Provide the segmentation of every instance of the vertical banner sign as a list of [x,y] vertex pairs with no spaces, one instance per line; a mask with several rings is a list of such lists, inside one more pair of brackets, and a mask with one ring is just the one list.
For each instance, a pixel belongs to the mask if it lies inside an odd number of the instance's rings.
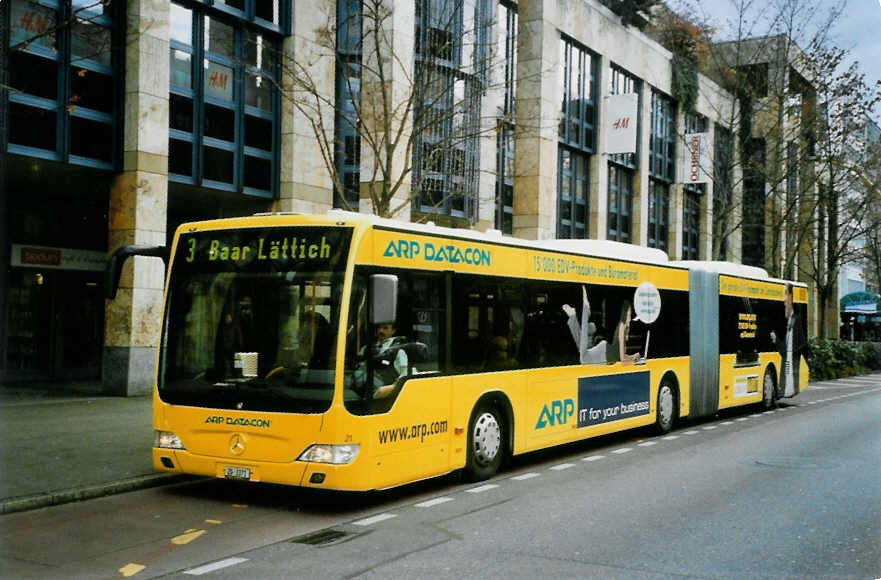
[[710,148],[709,133],[691,133],[683,136],[686,145],[683,163],[680,167],[681,175],[680,182],[686,184],[694,184],[707,183],[709,178],[708,172],[710,167],[711,160],[709,152]]
[[605,98],[606,120],[605,134],[607,135],[606,148],[606,154],[636,153],[637,137],[638,96],[635,92],[625,94],[611,95]]

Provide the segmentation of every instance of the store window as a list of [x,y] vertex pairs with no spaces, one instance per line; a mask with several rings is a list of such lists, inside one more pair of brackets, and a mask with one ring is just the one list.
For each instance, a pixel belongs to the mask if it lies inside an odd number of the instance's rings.
[[561,76],[561,115],[559,129],[558,179],[558,206],[557,235],[561,238],[587,238],[589,234],[589,158],[595,151],[596,129],[596,83],[598,59],[595,55],[566,38],[560,38],[560,61],[563,72]]
[[275,88],[279,80],[278,54],[280,50],[282,25],[279,2],[267,4],[250,0],[246,2],[215,3],[213,11],[200,4],[170,3],[169,180],[263,197],[276,196],[279,158],[279,96]]
[[[607,239],[630,243],[632,239],[632,209],[635,174],[639,167],[639,138],[640,120],[637,114],[637,152],[631,153],[609,154],[608,210],[607,229]],[[612,64],[610,72],[610,95],[637,93],[639,102],[641,96],[641,80]]]
[[413,210],[422,214],[447,216],[472,221],[476,219],[480,161],[479,148],[482,96],[486,82],[491,51],[490,26],[495,17],[494,3],[489,0],[462,3],[452,0],[418,0],[416,4],[415,75],[415,103],[413,109],[414,142],[412,168]]
[[713,259],[722,260],[728,259],[728,238],[730,231],[734,206],[732,169],[733,165],[733,137],[731,131],[720,125],[716,125],[715,130],[713,166],[713,238],[719,240],[714,244],[716,254]]
[[8,149],[11,153],[112,170],[120,159],[119,120],[120,104],[120,72],[124,58],[122,43],[123,23],[117,0],[94,2],[87,0],[10,0],[9,13],[9,116]]
[[[701,201],[706,193],[707,183],[684,183],[683,188],[682,252],[682,260],[700,260],[699,242],[700,238],[700,229]],[[695,113],[685,114],[685,134],[705,134],[708,129],[708,121],[706,117]],[[703,167],[701,171],[710,172],[710,167]]]
[[358,108],[360,96],[362,40],[362,3],[357,0],[340,0],[337,4],[336,104],[335,129],[336,140],[335,159],[336,171],[340,181],[335,191],[334,206],[356,212],[359,208],[360,188],[360,149],[361,145]]
[[499,2],[496,25],[498,54],[504,57],[503,97],[498,111],[497,160],[495,218],[495,228],[509,235],[513,232],[514,150],[515,116],[514,106],[515,98],[517,23],[517,6],[504,0]]
[[648,246],[668,251],[669,245],[669,229],[670,187],[675,177],[676,104],[673,100],[659,92],[653,90],[651,96],[651,126],[650,143],[648,239]]

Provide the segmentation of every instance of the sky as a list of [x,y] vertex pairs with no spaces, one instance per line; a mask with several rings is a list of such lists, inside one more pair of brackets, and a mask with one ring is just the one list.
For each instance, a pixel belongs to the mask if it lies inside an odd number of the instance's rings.
[[[832,44],[849,52],[853,60],[858,62],[867,84],[873,84],[881,79],[881,0],[846,0],[842,13],[833,26],[829,39]],[[767,20],[769,14],[780,14],[782,5],[797,6],[818,6],[817,20],[824,18],[830,9],[840,3],[832,0],[674,0],[669,3],[677,11],[683,6],[693,6],[692,10],[706,17],[717,29],[718,41],[737,37],[730,33],[732,23],[737,22],[738,5],[750,6],[742,12],[759,21],[754,27],[752,36],[762,36],[770,33],[768,22],[760,18],[761,11],[765,9],[764,16]],[[874,120],[881,123],[881,105],[875,109]]]

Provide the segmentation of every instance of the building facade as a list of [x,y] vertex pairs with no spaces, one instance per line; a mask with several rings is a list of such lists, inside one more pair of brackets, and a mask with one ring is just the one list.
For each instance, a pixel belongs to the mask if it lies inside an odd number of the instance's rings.
[[[336,206],[370,212],[377,209],[374,192],[385,187],[390,205],[378,209],[401,220],[424,220],[532,239],[584,238],[611,240],[664,249],[672,259],[724,259],[760,263],[752,254],[769,245],[749,233],[747,196],[765,186],[741,168],[736,140],[742,103],[709,77],[698,73],[694,106],[686,113],[674,85],[674,54],[595,0],[423,0],[412,2],[333,0],[149,0],[90,2],[86,0],[9,0],[2,5],[4,59],[9,62],[1,125],[5,169],[0,310],[6,316],[0,334],[0,381],[101,378],[108,394],[144,394],[151,390],[162,296],[163,266],[158,259],[137,257],[126,267],[117,300],[104,301],[102,272],[107,254],[123,244],[165,244],[181,222],[269,211],[324,212]],[[391,127],[365,108],[384,91],[415,104],[393,125],[410,143],[382,159],[370,142]],[[366,48],[379,29],[395,40],[378,54]],[[387,78],[376,73],[387,62],[395,63]],[[376,178],[386,166],[393,172],[383,180]]]

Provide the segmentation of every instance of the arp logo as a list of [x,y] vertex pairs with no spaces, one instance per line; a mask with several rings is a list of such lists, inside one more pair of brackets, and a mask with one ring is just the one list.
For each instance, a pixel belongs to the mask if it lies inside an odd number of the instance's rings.
[[567,423],[574,414],[575,405],[573,399],[566,399],[561,401],[557,400],[543,406],[537,423],[534,429],[542,429],[548,426],[562,425]]

